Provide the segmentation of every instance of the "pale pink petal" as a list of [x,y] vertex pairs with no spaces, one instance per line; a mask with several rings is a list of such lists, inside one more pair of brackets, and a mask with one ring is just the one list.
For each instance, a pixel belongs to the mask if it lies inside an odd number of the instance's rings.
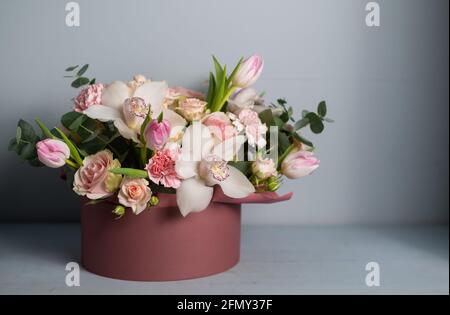
[[189,161],[178,160],[175,165],[175,169],[177,173],[180,178],[185,179],[191,178],[197,175],[198,175],[198,170],[199,162]]
[[228,178],[218,183],[221,187],[225,195],[234,198],[244,198],[251,194],[255,192],[255,189],[253,185],[247,178],[244,174],[237,169],[233,167],[228,165],[229,170],[230,174]]
[[137,137],[137,133],[132,129],[128,127],[124,121],[120,119],[116,119],[114,122],[115,127],[117,128],[119,132],[124,138],[132,140],[137,143],[139,143],[139,141]]
[[120,119],[122,116],[121,112],[114,108],[102,105],[92,105],[83,112],[84,114],[93,119],[97,119],[103,122],[109,121],[113,121],[117,119]]
[[115,81],[109,85],[103,90],[102,99],[102,104],[106,106],[122,110],[122,106],[125,100],[130,97],[130,89],[127,84],[121,81]]
[[151,106],[153,113],[160,113],[162,108],[162,104],[164,99],[167,92],[168,86],[165,81],[150,81],[152,82],[147,82],[142,85],[138,87],[133,96],[143,98],[146,104]]
[[199,212],[207,208],[210,203],[212,199],[213,193],[213,188],[206,186],[202,180],[194,178],[191,178],[186,180],[182,181],[181,186],[177,189],[176,193],[177,203],[179,208],[182,215],[185,216],[192,212]]

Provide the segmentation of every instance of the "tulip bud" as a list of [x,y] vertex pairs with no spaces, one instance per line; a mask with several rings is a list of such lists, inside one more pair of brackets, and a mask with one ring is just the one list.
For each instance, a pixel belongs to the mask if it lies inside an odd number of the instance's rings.
[[46,140],[39,141],[36,145],[37,152],[39,161],[45,165],[52,168],[58,168],[63,166],[66,164],[66,160],[70,158],[70,150],[66,144],[62,141],[54,139],[44,139]]
[[253,55],[242,62],[238,70],[233,78],[233,86],[237,87],[244,88],[248,87],[254,84],[259,77],[263,69],[264,63],[262,57],[257,55]]
[[314,156],[312,152],[301,150],[290,152],[283,161],[281,165],[281,173],[290,179],[294,179],[309,175],[310,174],[319,167],[320,161],[316,158]]
[[170,135],[170,131],[171,129],[169,121],[164,119],[160,122],[154,118],[147,126],[144,132],[144,139],[145,137],[147,147],[153,150],[158,150],[162,149]]

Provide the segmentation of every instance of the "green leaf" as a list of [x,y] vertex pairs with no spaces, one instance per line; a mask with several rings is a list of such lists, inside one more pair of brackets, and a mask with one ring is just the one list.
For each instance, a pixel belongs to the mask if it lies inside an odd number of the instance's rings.
[[44,166],[39,160],[37,157],[29,160],[28,161],[28,162],[31,166],[36,167],[40,167]]
[[215,56],[213,54],[213,60],[216,74],[216,78],[219,79],[221,78],[223,73],[223,69],[221,65]]
[[33,157],[35,157],[35,144],[33,143],[26,143],[21,150],[20,155],[21,158],[25,160],[27,160]]
[[32,126],[27,122],[21,119],[18,123],[18,126],[21,130],[21,139],[27,141],[34,141],[36,137],[36,134]]
[[288,149],[291,144],[291,142],[288,135],[283,132],[279,132],[278,139],[278,145],[279,153],[283,153],[284,152]]
[[88,117],[78,112],[73,111],[65,114],[61,117],[61,122],[64,127],[71,131],[76,132],[77,132],[82,123],[87,119],[88,119]]
[[294,124],[294,130],[296,130],[296,131],[305,127],[310,123],[309,119],[306,117],[298,121]]
[[163,110],[158,117],[157,120],[158,123],[161,123],[163,120]]
[[36,118],[35,121],[36,123],[40,128],[44,137],[52,139],[56,138],[55,137],[50,131],[42,122],[39,118]]
[[80,165],[84,164],[83,163],[83,160],[82,160],[78,150],[71,140],[58,128],[55,128],[55,129],[60,135],[65,143],[66,143],[70,150],[71,156],[75,161],[77,163]]
[[299,135],[298,133],[294,133],[293,136],[295,139],[308,146],[312,148],[314,148],[314,146],[312,142]]
[[16,151],[17,153],[18,145],[18,144],[15,138],[14,138],[10,140],[8,146],[8,150],[11,151]]
[[19,125],[16,130],[16,138],[15,138],[17,143],[19,143],[21,141],[22,131],[21,127]]
[[271,109],[267,109],[263,111],[259,114],[259,115],[261,122],[266,124],[268,127],[272,126],[276,126],[276,124],[274,120],[273,114]]
[[284,127],[286,123],[287,122],[281,119],[281,118],[277,116],[273,116],[273,119],[275,123],[275,125],[277,125],[280,129]]
[[70,85],[74,88],[78,88],[89,83],[91,81],[88,78],[84,77],[80,77],[76,79]]
[[96,83],[96,79],[94,78],[90,80],[92,81],[89,82],[89,85],[92,85]]
[[86,72],[89,66],[89,64],[84,64],[86,65],[83,65],[79,71],[78,71],[76,75],[80,77]]
[[226,92],[226,86],[225,88],[226,80],[226,66],[225,66],[222,72],[222,74],[217,83],[218,84],[218,88],[216,91],[214,99],[214,104],[212,108],[212,112],[219,111],[221,108],[221,103],[223,99]]
[[328,123],[334,123],[335,121],[333,119],[329,118],[325,117],[327,118],[324,118],[324,121]]
[[308,115],[306,114],[309,114],[309,111],[307,110],[303,110],[302,113],[302,118],[304,118]]
[[228,87],[232,81],[234,77],[239,70],[241,66],[242,62],[244,59],[244,57],[241,57],[237,64],[228,78],[226,83],[226,87]]
[[313,133],[317,134],[321,133],[324,129],[324,125],[321,119],[317,114],[311,112],[309,113],[308,113],[306,117],[309,119],[310,123],[310,128]]
[[216,85],[214,76],[212,72],[210,72],[209,84],[207,96],[207,100],[206,98],[209,108],[212,104],[215,91],[215,85]]
[[287,103],[288,102],[284,99],[282,98],[278,98],[280,99],[277,99],[277,103],[282,106],[286,105]]
[[69,72],[74,70],[79,67],[77,66],[79,65],[74,65],[76,66],[71,66],[65,69],[65,71]]
[[137,169],[129,168],[116,168],[108,170],[112,173],[115,174],[117,174],[124,175],[133,178],[148,178],[148,174],[146,171]]
[[325,117],[327,113],[327,108],[326,103],[325,101],[321,101],[318,106],[318,110],[317,110],[320,117]]

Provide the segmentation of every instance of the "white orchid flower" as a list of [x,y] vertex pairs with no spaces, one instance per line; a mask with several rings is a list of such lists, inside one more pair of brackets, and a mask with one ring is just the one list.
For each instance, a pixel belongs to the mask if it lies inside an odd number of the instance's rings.
[[195,123],[187,128],[182,141],[182,150],[181,157],[176,163],[176,170],[178,175],[183,179],[181,185],[176,191],[177,203],[182,215],[185,216],[192,212],[199,212],[207,208],[213,197],[213,185],[220,185],[225,195],[234,198],[243,198],[256,191],[254,187],[244,174],[227,163],[232,160],[246,140],[245,136],[239,135],[219,143],[216,142],[211,134],[209,128],[198,122],[193,122]]
[[124,138],[139,142],[138,137],[141,126],[150,108],[152,112],[152,118],[156,118],[163,112],[164,119],[168,120],[171,126],[171,136],[175,136],[180,130],[186,126],[186,120],[172,110],[166,109],[162,106],[168,87],[166,81],[146,81],[134,87],[121,81],[115,81],[106,87],[102,94],[102,105],[92,105],[86,109],[83,113],[90,117],[104,122],[109,121],[113,121],[115,126]]

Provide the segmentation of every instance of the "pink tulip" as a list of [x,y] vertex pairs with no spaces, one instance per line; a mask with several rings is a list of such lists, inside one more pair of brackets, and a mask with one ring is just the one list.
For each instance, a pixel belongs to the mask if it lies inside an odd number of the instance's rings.
[[241,66],[235,75],[233,79],[233,86],[237,87],[244,88],[248,87],[254,84],[259,77],[263,69],[264,63],[263,58],[257,55],[253,55],[242,62]]
[[302,150],[291,152],[283,161],[281,167],[281,173],[287,177],[291,179],[295,179],[306,176],[310,174],[319,167],[320,161],[314,157],[313,153],[307,151]]
[[166,142],[169,137],[171,128],[169,121],[164,119],[159,123],[157,119],[153,119],[146,128],[144,132],[144,137],[146,141],[147,147],[153,150],[157,149],[158,150],[162,149]]
[[37,152],[39,161],[45,165],[52,168],[58,168],[63,166],[67,163],[65,161],[70,158],[70,150],[66,144],[62,141],[53,139],[44,139],[46,140],[39,141],[36,145]]

